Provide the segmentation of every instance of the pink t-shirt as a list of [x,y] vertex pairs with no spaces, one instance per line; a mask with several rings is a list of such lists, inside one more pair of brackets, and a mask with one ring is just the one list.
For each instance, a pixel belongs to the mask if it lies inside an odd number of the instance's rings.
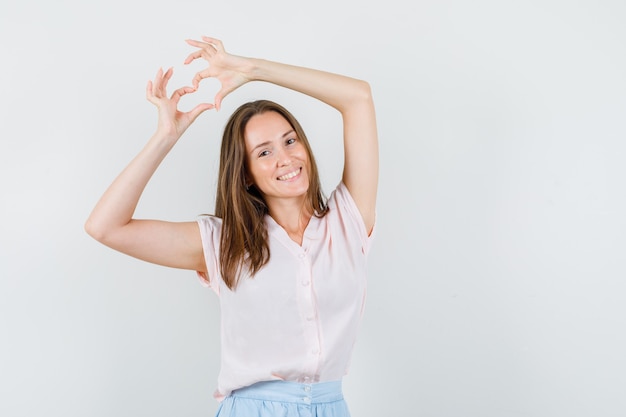
[[339,380],[347,373],[354,344],[365,301],[367,256],[373,235],[368,236],[364,223],[355,203],[344,184],[340,183],[328,200],[329,213],[322,218],[312,217],[304,233],[302,246],[291,240],[285,230],[270,217],[266,216],[270,250],[270,261],[252,279],[246,275],[241,278],[235,291],[230,291],[221,278],[218,256],[221,225],[221,219],[213,216],[203,216],[198,220],[210,282],[200,273],[202,282],[213,289],[220,299],[221,317],[221,367],[215,397],[220,401],[234,390],[260,381],[281,380],[309,383]]

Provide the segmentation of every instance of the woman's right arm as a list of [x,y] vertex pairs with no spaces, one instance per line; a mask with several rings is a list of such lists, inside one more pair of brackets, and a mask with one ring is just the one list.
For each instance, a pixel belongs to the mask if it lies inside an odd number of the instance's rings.
[[116,250],[142,260],[166,266],[207,272],[204,259],[198,224],[194,222],[184,222],[178,223],[162,221],[133,219],[133,215],[140,197],[148,182],[160,164],[184,132],[202,112],[214,107],[210,104],[200,104],[188,112],[180,112],[177,108],[178,102],[183,95],[194,92],[196,88],[186,87],[178,89],[168,98],[167,93],[167,84],[172,75],[172,68],[167,71],[159,70],[154,81],[148,83],[146,90],[147,99],[157,106],[159,115],[158,129],[140,152],[118,176],[105,192],[96,205],[85,224],[86,232],[100,242]]

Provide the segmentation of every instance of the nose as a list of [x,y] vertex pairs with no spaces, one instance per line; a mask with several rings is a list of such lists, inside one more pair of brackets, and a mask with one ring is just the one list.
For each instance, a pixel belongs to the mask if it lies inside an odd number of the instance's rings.
[[290,165],[291,162],[291,158],[289,154],[286,150],[282,149],[276,153],[278,166],[286,166]]

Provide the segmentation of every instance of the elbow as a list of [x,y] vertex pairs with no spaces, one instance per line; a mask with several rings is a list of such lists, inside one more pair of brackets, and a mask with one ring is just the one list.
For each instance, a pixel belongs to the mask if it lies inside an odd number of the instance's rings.
[[337,108],[345,117],[349,114],[360,114],[371,111],[373,108],[373,100],[372,91],[369,83],[363,80],[356,80],[350,92],[346,96],[342,106]]
[[365,81],[361,80],[357,80],[356,85],[351,95],[346,109],[361,111],[364,109],[370,109],[373,105],[373,100],[372,91],[369,83]]
[[88,235],[97,240],[97,236],[100,234],[95,226],[93,221],[89,218],[84,224],[84,230]]
[[345,117],[349,114],[357,114],[360,116],[366,113],[369,114],[374,110],[374,99],[372,95],[372,89],[367,81],[357,80],[355,87],[351,92],[344,104],[339,110]]
[[99,242],[104,242],[106,239],[106,232],[104,228],[98,226],[97,222],[90,217],[87,220],[84,225],[84,229],[87,234]]
[[368,82],[363,80],[358,80],[358,87],[357,92],[355,95],[356,100],[360,102],[373,102],[371,86]]
[[83,226],[86,233],[96,241],[110,247],[117,247],[124,239],[124,233],[125,226],[112,223],[105,218],[101,218],[98,216],[90,216],[86,221]]

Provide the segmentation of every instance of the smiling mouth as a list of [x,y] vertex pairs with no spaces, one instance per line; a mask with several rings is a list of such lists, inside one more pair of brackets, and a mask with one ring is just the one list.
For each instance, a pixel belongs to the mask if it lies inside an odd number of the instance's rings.
[[291,179],[295,177],[301,173],[302,168],[300,168],[290,173],[277,177],[278,180],[283,181]]

